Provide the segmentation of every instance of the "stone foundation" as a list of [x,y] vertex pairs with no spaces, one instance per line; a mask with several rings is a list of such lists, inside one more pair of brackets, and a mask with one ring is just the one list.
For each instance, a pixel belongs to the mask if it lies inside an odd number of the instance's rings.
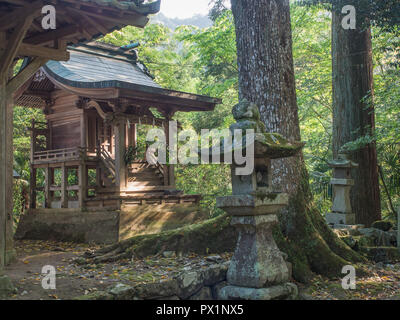
[[121,210],[100,211],[73,209],[37,209],[29,210],[26,214],[21,217],[15,236],[16,239],[70,241],[88,243],[86,242],[104,243],[108,244],[117,242],[137,235],[150,234],[154,234],[182,227],[186,225],[197,223],[207,219],[207,213],[201,210],[198,204],[187,203],[175,204],[148,204],[138,205],[126,204],[122,201]]
[[187,203],[173,204],[149,204],[135,205],[123,202],[120,213],[120,229],[119,231],[120,241],[134,236],[146,234],[153,234],[175,229],[188,225],[197,223],[204,220],[208,219],[208,213],[202,210],[201,209],[198,204]]
[[282,299],[287,300],[296,298],[298,294],[297,286],[292,283],[286,283],[266,288],[251,288],[235,286],[227,286],[223,288],[220,292],[220,299],[223,300],[275,300]]
[[220,294],[222,289],[227,286],[226,277],[229,262],[214,264],[203,270],[191,270],[187,272],[182,272],[172,279],[161,282],[139,284],[131,286],[120,283],[110,288],[106,291],[97,292],[76,298],[76,300],[221,300],[222,298]]
[[118,241],[119,225],[119,213],[114,211],[94,212],[83,212],[79,210],[67,209],[37,209],[29,211],[21,217],[15,236],[16,239],[44,240],[68,241],[85,243],[89,242],[100,243],[113,243]]

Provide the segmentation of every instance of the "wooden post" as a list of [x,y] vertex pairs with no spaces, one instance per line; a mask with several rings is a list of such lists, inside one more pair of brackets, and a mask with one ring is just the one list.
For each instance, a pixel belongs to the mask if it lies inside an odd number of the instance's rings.
[[47,145],[47,150],[52,150],[53,146],[53,137],[52,130],[53,132],[52,126],[50,122],[51,121],[47,121],[47,128],[48,130],[46,139]]
[[138,125],[134,124],[132,126],[132,145],[135,149],[137,146],[137,126]]
[[132,146],[132,147],[136,147],[136,124],[132,124],[131,122],[130,127],[129,129],[127,125],[127,147]]
[[83,114],[81,115],[80,124],[80,130],[81,142],[81,146],[82,148],[86,148],[88,145],[88,137],[87,133],[88,127],[88,119],[85,110],[83,110]]
[[116,178],[116,185],[120,187],[120,189],[124,189],[126,186],[126,176],[127,178],[125,160],[124,160],[126,140],[126,123],[125,119],[118,119],[115,124],[114,128],[115,138],[115,156]]
[[51,171],[50,173],[51,168],[47,167],[45,169],[45,184],[44,188],[45,198],[45,208],[51,208],[51,197],[50,193],[51,177]]
[[36,137],[35,132],[35,119],[32,119],[31,134],[30,132],[31,137],[30,154],[30,158],[31,164],[32,164],[34,160],[35,146],[36,145],[35,141]]
[[9,92],[7,92],[6,113],[6,170],[5,174],[6,178],[6,186],[7,186],[5,194],[6,198],[6,205],[7,209],[6,214],[6,242],[5,263],[7,264],[15,259],[16,253],[13,240],[14,234],[13,207],[13,166],[14,162],[13,155],[13,101],[12,97]]
[[36,180],[36,175],[37,169],[32,166],[31,165],[30,176],[30,193],[29,208],[31,209],[35,209],[36,207],[36,194],[37,196],[36,189],[36,184],[37,178]]
[[[10,70],[13,66],[13,62],[24,37],[37,13],[31,10],[15,27],[8,40],[7,45],[1,54],[0,61],[0,270],[8,262],[13,259],[14,252],[13,245],[13,221],[12,217],[13,203],[13,122],[13,107],[12,94],[17,88],[13,86],[7,88]],[[5,33],[0,31],[0,45],[6,44]]]
[[[175,186],[175,166],[172,164],[168,164],[170,165],[165,165],[166,170],[164,170],[164,185]],[[167,116],[166,119],[165,129],[164,129],[166,137],[166,146],[168,151],[171,140],[170,142],[171,137],[170,136],[169,123],[171,120],[171,116]]]
[[68,208],[68,193],[67,189],[68,185],[68,169],[65,165],[65,163],[63,163],[61,169],[61,208]]
[[85,207],[85,201],[87,197],[87,168],[85,163],[81,163],[79,166],[79,171],[78,175],[79,179],[79,196],[78,194],[79,200],[79,206],[81,209]]

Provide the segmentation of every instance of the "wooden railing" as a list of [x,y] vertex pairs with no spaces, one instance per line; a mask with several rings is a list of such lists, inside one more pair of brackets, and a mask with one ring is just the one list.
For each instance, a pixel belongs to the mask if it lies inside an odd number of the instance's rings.
[[88,156],[97,156],[96,150],[91,149],[87,148],[75,147],[73,148],[69,148],[50,150],[35,152],[33,155],[33,162],[37,162],[58,161],[64,161],[70,159],[80,158]]
[[168,183],[168,166],[162,164],[158,162],[157,162],[155,166],[158,171],[160,172],[164,182],[164,185],[167,185]]
[[116,172],[116,169],[114,160],[109,152],[102,146],[98,150],[98,155],[101,160],[102,160],[104,165],[110,172],[112,174],[115,176]]

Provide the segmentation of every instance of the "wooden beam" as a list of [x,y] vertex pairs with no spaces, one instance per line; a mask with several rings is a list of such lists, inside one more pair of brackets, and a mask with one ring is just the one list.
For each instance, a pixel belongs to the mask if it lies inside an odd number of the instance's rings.
[[8,13],[0,19],[0,30],[5,30],[13,28],[14,26],[18,24],[23,23],[27,16],[31,16],[34,18],[40,15],[41,13],[41,7],[43,6],[43,2],[42,0],[38,0],[26,6],[19,8],[15,10],[10,13]]
[[51,93],[50,91],[40,90],[26,90],[23,94],[27,96],[30,96],[37,97],[41,98],[45,100],[50,100],[51,98]]
[[27,3],[23,0],[2,0],[2,2],[10,3],[11,4],[25,6],[26,4]]
[[27,81],[32,77],[39,68],[47,62],[47,59],[43,58],[34,58],[27,66],[14,77],[7,83],[7,90],[8,94],[12,94],[17,90]]
[[6,48],[5,46],[4,51],[1,56],[0,63],[0,74],[7,72],[11,66],[14,59],[22,42],[22,41],[32,22],[34,17],[33,14],[27,16],[25,15],[25,19],[19,24],[15,28],[14,32],[12,33],[11,38],[8,42]]
[[107,28],[102,25],[99,21],[94,18],[92,18],[86,14],[82,11],[77,11],[68,9],[66,10],[71,11],[79,15],[82,19],[90,24],[98,30],[104,35],[105,35],[110,32],[109,31]]
[[133,13],[129,16],[126,15],[121,17],[122,16],[115,16],[104,13],[95,13],[90,11],[86,11],[81,9],[80,10],[73,8],[69,8],[69,10],[90,16],[98,19],[104,21],[108,21],[114,23],[128,25],[130,25],[143,28],[147,23],[149,19],[145,16],[143,16],[139,14]]
[[65,50],[50,48],[22,43],[18,52],[18,55],[22,56],[26,56],[41,57],[49,59],[47,60],[64,61],[68,61],[70,57],[69,53]]
[[[65,50],[51,48],[21,43],[16,56],[27,57],[40,57],[47,58],[47,60],[64,61],[68,61],[70,56],[69,53]],[[8,47],[8,42],[2,42],[0,45],[0,49],[4,50]]]
[[30,37],[25,39],[23,43],[36,45],[41,44],[41,45],[46,44],[52,43],[56,40],[59,40],[68,37],[74,36],[81,33],[80,27],[77,25],[71,25],[58,29],[49,31],[45,31],[39,34]]

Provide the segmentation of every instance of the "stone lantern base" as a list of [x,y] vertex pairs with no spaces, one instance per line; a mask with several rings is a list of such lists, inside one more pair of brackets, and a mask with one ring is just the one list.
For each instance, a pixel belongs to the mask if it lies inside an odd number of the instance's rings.
[[279,223],[276,214],[267,212],[274,212],[286,202],[286,194],[279,194],[279,196],[260,199],[247,195],[236,195],[218,198],[217,204],[232,216],[231,224],[238,230],[238,238],[236,248],[228,269],[227,276],[228,285],[221,290],[221,299],[226,300],[236,299],[253,300],[294,299],[297,295],[297,288],[295,284],[289,282],[290,277],[288,267],[281,253],[274,240],[272,233],[272,227]]
[[221,289],[220,294],[220,299],[225,300],[281,300],[286,299],[288,300],[296,298],[298,294],[298,290],[296,285],[290,282],[266,288],[251,288],[235,286],[230,285],[225,287]]
[[325,219],[326,217],[326,220],[327,224],[340,225],[355,225],[355,214],[351,213],[327,213]]

